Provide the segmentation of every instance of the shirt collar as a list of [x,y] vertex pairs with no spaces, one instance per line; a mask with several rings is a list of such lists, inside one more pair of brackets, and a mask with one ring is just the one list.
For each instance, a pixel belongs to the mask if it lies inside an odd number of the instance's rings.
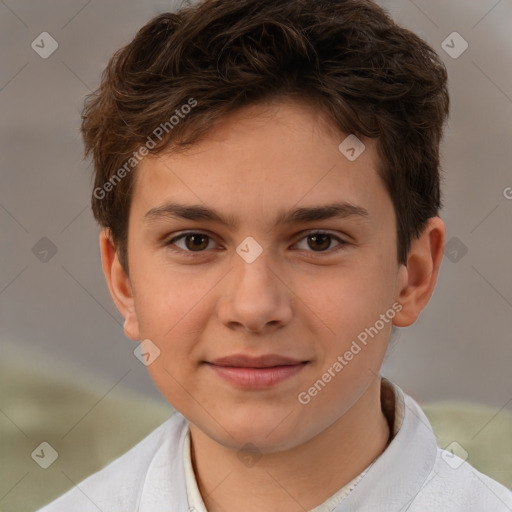
[[335,508],[332,512],[348,512],[378,510],[382,512],[394,512],[406,510],[424,485],[428,485],[427,480],[433,469],[437,454],[437,441],[427,418],[417,403],[396,385],[383,378],[381,388],[381,401],[384,410],[394,404],[393,438],[386,449],[375,461],[364,478],[347,498]]
[[[434,465],[437,451],[437,442],[429,422],[417,403],[397,386],[383,377],[381,383],[381,407],[390,425],[392,439],[384,452],[357,477],[316,508],[311,512],[349,512],[375,510],[382,512],[395,512],[406,508],[423,487]],[[139,507],[140,512],[149,512],[165,503],[175,505],[177,510],[195,510],[199,512],[207,512],[198,488],[192,465],[190,453],[190,438],[188,421],[176,411],[180,422],[178,446],[171,446],[170,436],[166,436],[164,441],[155,455],[147,472]],[[393,500],[380,500],[385,497],[394,496]]]

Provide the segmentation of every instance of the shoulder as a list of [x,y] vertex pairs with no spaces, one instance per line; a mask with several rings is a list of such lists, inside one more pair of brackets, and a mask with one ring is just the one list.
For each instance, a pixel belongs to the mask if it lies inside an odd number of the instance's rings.
[[496,481],[480,472],[463,459],[448,451],[438,448],[435,464],[429,476],[420,492],[414,501],[410,511],[440,510],[455,512],[508,512],[512,511],[512,491]]
[[[104,512],[120,512],[134,510],[139,499],[148,469],[159,448],[165,445],[177,448],[184,429],[187,425],[184,417],[175,411],[170,418],[127,452],[104,468],[85,479],[56,500],[42,508],[37,512],[96,512],[100,509]],[[172,454],[177,457],[177,449]]]
[[[386,463],[380,465],[383,473],[392,466],[394,470],[382,492],[386,492],[394,485],[396,493],[403,493],[401,505],[410,512],[424,512],[434,510],[441,510],[445,512],[512,512],[512,491],[476,469],[463,459],[451,452],[440,448],[429,421],[420,406],[397,386],[392,384],[394,393],[395,427],[399,427],[396,437],[380,458]],[[378,485],[373,481],[372,486]]]

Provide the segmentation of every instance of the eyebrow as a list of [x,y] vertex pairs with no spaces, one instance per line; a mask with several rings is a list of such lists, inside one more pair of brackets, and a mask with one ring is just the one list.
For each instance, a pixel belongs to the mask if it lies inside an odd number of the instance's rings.
[[[275,226],[282,224],[305,223],[336,218],[346,218],[351,217],[368,218],[369,214],[368,209],[345,202],[335,202],[330,204],[308,207],[303,207],[294,209],[287,211],[281,210],[277,215],[274,221]],[[210,221],[217,222],[231,229],[238,229],[239,223],[235,216],[225,216],[213,209],[200,205],[188,205],[171,202],[158,207],[150,209],[144,216],[146,222],[150,222],[162,218],[168,218],[185,219],[195,221]]]

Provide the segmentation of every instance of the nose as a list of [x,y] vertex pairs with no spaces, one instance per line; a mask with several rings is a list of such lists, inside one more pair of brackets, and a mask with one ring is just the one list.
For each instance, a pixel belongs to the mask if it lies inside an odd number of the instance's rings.
[[293,314],[293,293],[285,283],[285,277],[274,259],[270,257],[269,251],[264,251],[250,264],[237,254],[234,259],[234,267],[230,273],[229,277],[225,282],[218,308],[219,320],[231,329],[244,330],[248,332],[264,334],[278,329],[290,322]]

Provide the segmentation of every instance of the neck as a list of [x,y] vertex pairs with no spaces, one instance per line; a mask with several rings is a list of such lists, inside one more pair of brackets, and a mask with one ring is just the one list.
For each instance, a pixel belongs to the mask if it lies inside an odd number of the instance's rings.
[[380,379],[375,379],[364,395],[347,413],[328,428],[306,443],[284,452],[265,454],[254,466],[246,467],[237,459],[237,452],[218,444],[194,426],[190,424],[192,462],[201,495],[209,512],[224,512],[228,510],[262,511],[271,512],[311,510],[325,501],[337,491],[356,477],[384,451],[389,441],[390,435],[388,423],[381,410],[380,399]]

